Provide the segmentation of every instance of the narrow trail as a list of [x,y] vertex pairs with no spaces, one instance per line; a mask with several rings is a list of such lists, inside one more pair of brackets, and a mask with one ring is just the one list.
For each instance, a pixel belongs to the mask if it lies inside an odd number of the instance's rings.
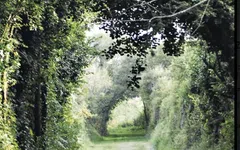
[[154,149],[150,141],[149,142],[149,138],[147,138],[145,129],[141,127],[132,127],[128,126],[130,127],[121,127],[109,130],[109,134],[108,136],[104,136],[100,137],[103,139],[94,142],[93,141],[91,145],[85,150],[154,150]]
[[154,150],[150,143],[151,142],[145,141],[115,141],[117,142],[111,141],[112,142],[108,141],[109,142],[104,142],[96,143],[89,147],[87,150]]

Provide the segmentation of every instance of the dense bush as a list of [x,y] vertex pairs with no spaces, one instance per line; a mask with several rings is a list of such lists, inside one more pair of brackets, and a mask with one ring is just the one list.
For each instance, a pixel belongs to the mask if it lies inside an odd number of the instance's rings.
[[79,133],[84,133],[84,123],[80,118],[76,119],[71,112],[73,102],[70,96],[74,89],[79,86],[81,75],[84,73],[83,68],[89,64],[89,56],[94,53],[85,41],[85,34],[86,26],[91,19],[91,15],[85,1],[80,0],[62,1],[17,1],[19,0],[7,1],[0,1],[0,36],[0,51],[1,55],[0,66],[0,90],[1,94],[0,99],[1,103],[0,122],[1,126],[0,130],[1,136],[0,149],[78,149],[82,142],[79,138]]
[[[223,99],[222,95],[226,95],[225,91],[229,87],[228,84],[233,84],[228,75],[229,80],[224,85],[213,71],[213,69],[218,69],[217,63],[217,59],[214,54],[207,54],[203,42],[190,42],[184,46],[185,51],[183,55],[172,59],[170,65],[163,67],[162,63],[150,65],[147,73],[143,75],[141,95],[143,99],[148,105],[149,110],[148,114],[149,118],[149,127],[152,131],[152,140],[155,146],[159,149],[229,149],[233,149],[233,103],[232,99],[228,98]],[[217,68],[210,68],[209,65],[215,66]],[[153,70],[155,73],[147,74]],[[206,58],[209,63],[204,63]],[[210,87],[205,85],[210,83]],[[228,133],[225,132],[227,128]],[[222,141],[226,141],[227,139],[228,143]]]

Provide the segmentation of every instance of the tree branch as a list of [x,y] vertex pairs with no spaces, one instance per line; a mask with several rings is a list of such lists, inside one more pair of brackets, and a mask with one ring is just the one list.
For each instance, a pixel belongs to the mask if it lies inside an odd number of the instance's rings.
[[142,6],[147,4],[148,5],[149,5],[153,2],[157,0],[153,0],[149,2],[144,1],[138,4],[134,5],[131,6],[126,9],[128,9],[138,6],[144,7]]
[[210,62],[209,64],[205,58],[202,58],[203,62],[211,69],[212,69],[217,77],[223,82],[225,82],[225,80],[224,76],[221,76],[218,72],[215,67],[210,65]]
[[189,11],[194,8],[202,4],[208,0],[204,0],[202,1],[201,1],[198,3],[186,9],[170,15],[161,16],[157,16],[153,17],[150,19],[149,20],[150,23],[153,19],[160,19],[169,18],[176,17],[176,16],[187,12],[188,11]]
[[[151,23],[151,21],[155,19],[159,19],[170,18],[175,17],[179,15],[187,12],[200,5],[206,2],[207,1],[211,1],[209,0],[204,0],[202,1],[201,1],[198,3],[186,9],[170,15],[159,16],[155,16],[149,19],[143,19],[145,18],[140,19],[136,19],[122,20],[120,21],[127,22],[147,22]],[[155,0],[149,2],[149,3],[154,1]]]
[[203,20],[204,15],[205,17],[206,10],[209,5],[210,0],[208,0],[208,1],[205,8],[199,23],[198,27],[193,31],[192,35],[194,35],[194,34],[199,28],[200,27]]
[[[155,19],[159,19],[170,18],[175,17],[179,15],[187,12],[200,5],[206,2],[207,1],[209,2],[210,0],[204,0],[202,1],[201,1],[194,5],[186,9],[170,15],[156,16],[153,17],[149,19],[143,19],[145,18],[140,19],[136,19],[122,20],[120,21],[127,22],[147,22],[151,23],[151,21]],[[153,0],[147,3],[142,3],[137,5],[132,6],[132,7],[140,5],[141,7],[142,5],[143,4],[149,4],[155,1],[156,0]],[[109,21],[106,19],[101,19],[101,20],[105,21]],[[126,9],[132,8],[130,7]],[[115,20],[118,21],[120,20]]]

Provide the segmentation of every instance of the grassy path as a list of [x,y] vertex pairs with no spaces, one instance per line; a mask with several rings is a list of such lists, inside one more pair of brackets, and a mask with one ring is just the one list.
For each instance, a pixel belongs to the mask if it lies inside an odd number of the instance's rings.
[[127,129],[120,129],[112,131],[110,131],[110,135],[106,137],[105,138],[104,136],[102,141],[94,142],[89,146],[87,150],[153,150],[153,149],[150,143],[146,137],[144,135],[145,132],[142,130],[130,130],[126,128]]
[[87,150],[153,150],[151,144],[149,142],[145,141],[122,141],[120,142],[103,142],[95,144],[89,147]]

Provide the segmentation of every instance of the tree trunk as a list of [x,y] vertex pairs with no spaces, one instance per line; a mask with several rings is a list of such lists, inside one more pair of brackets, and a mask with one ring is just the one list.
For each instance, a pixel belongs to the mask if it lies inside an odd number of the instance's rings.
[[4,108],[5,108],[7,104],[7,100],[8,84],[8,79],[7,75],[8,77],[7,71],[9,60],[9,54],[10,56],[9,52],[6,52],[5,55],[4,59],[5,58],[4,62],[5,60],[4,64],[5,62],[4,68],[5,68],[3,72],[2,81],[3,81],[2,85],[3,83],[2,99],[2,117],[5,123],[6,123],[7,118],[6,118],[8,114],[6,113],[8,112],[4,112]]
[[147,113],[148,113],[146,105],[143,100],[144,111],[144,115],[146,124],[146,128],[145,126],[146,130],[149,125],[149,118]]
[[[39,83],[37,86],[36,84],[35,100],[34,110],[35,118],[35,127],[34,132],[35,130],[35,136],[39,136],[41,136],[42,131],[41,133],[42,126],[41,117],[42,117],[41,114],[41,86]],[[35,138],[36,141],[36,137]]]
[[[235,108],[236,112],[237,124],[236,122],[237,128],[236,126],[237,132],[237,136],[236,134],[237,138],[235,139],[237,139],[236,143],[237,143],[236,145],[237,149],[240,149],[240,73],[239,75],[240,71],[240,58],[239,60],[240,56],[240,30],[237,30],[237,58],[238,58],[237,60],[235,56],[235,58],[237,65],[237,82],[236,80],[237,84],[237,95],[234,96],[237,96]],[[240,3],[238,0],[237,3],[237,14],[240,15]],[[237,23],[236,27],[240,25],[240,19],[238,16],[237,18]]]

